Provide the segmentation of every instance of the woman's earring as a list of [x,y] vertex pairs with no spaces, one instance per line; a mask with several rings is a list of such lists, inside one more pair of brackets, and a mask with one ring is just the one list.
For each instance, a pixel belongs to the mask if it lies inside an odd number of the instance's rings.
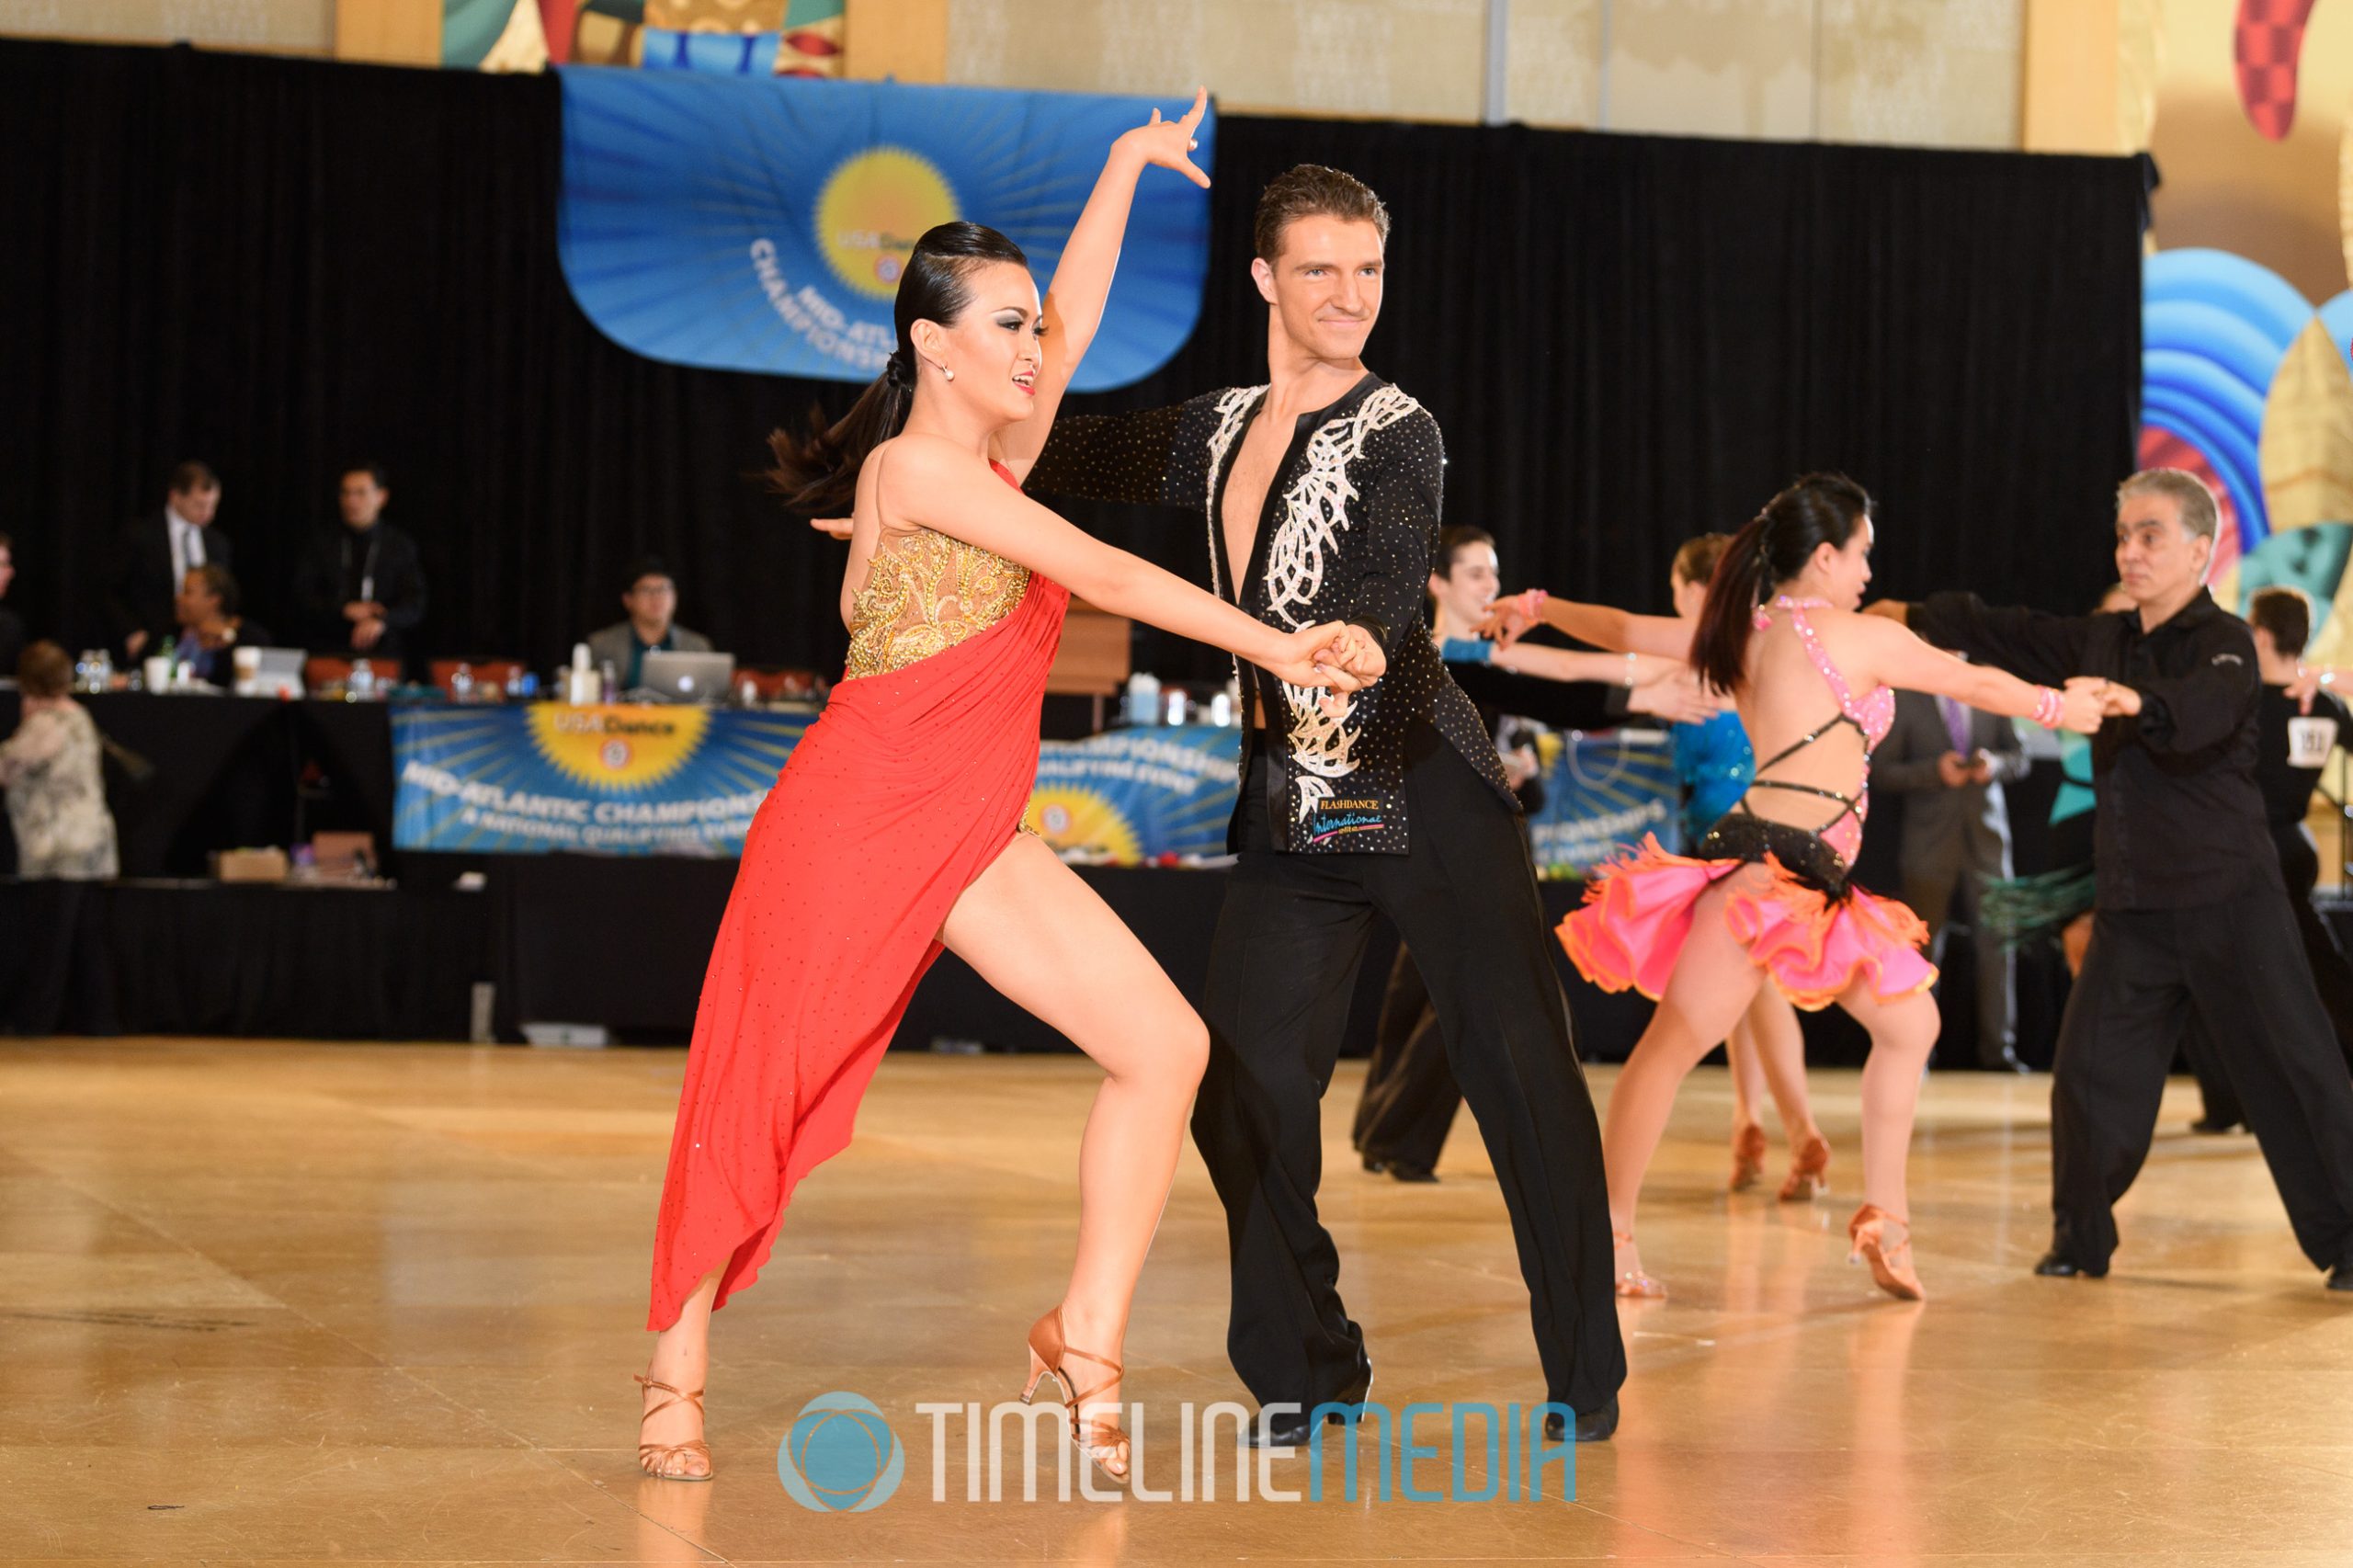
[[943,368],[943,373],[946,380],[951,382],[955,378],[955,373],[952,368]]

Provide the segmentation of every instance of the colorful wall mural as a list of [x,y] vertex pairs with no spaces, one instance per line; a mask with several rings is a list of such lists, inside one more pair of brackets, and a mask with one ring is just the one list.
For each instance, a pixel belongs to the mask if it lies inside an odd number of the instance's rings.
[[2353,0],[2149,0],[2133,10],[2150,36],[2125,39],[2126,52],[2157,60],[2146,140],[2163,179],[2153,203],[2153,249],[2144,270],[2144,397],[2142,460],[2199,472],[2222,499],[2225,524],[2220,595],[2241,607],[2256,588],[2279,583],[2303,588],[2315,603],[2315,660],[2353,664]]

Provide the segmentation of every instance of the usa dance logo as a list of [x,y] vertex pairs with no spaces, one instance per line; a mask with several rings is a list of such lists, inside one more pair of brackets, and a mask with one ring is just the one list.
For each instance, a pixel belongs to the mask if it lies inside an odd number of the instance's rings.
[[[1314,1423],[1309,1441],[1298,1449],[1251,1449],[1244,1439],[1257,1416],[1236,1402],[1177,1406],[1175,1442],[1146,1443],[1145,1407],[1132,1404],[1121,1412],[1131,1443],[1126,1483],[1115,1483],[1078,1452],[1069,1438],[1066,1413],[1057,1403],[917,1403],[930,1432],[931,1501],[1261,1502],[1518,1502],[1575,1499],[1575,1444],[1546,1434],[1548,1416],[1574,1421],[1562,1404],[1413,1403],[1395,1410],[1370,1401],[1359,1407],[1332,1406],[1336,1420]],[[904,1449],[878,1407],[861,1395],[837,1391],[809,1401],[779,1447],[778,1472],[790,1496],[813,1512],[863,1512],[878,1507],[899,1489],[906,1461]],[[1304,1458],[1305,1475],[1279,1476]]]

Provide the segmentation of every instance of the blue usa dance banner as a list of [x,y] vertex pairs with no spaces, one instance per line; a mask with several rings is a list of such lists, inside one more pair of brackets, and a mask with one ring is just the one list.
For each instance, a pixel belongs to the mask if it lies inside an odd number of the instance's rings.
[[1045,743],[1025,824],[1059,852],[1120,865],[1225,855],[1227,826],[1236,801],[1241,732],[1232,727],[1182,726],[1117,731],[1075,743]]
[[812,716],[678,706],[574,706],[550,703],[527,706],[395,710],[392,722],[396,773],[393,846],[402,850],[537,853],[559,850],[727,857],[739,855],[751,821]]
[[[1141,98],[790,78],[764,78],[568,67],[561,72],[564,127],[559,252],[573,295],[597,327],[623,347],[651,358],[692,366],[855,381],[872,380],[894,347],[892,310],[896,286],[915,242],[928,227],[961,217],[999,229],[1026,249],[1042,289],[1119,133],[1145,121],[1154,102]],[[1103,324],[1074,385],[1081,392],[1126,385],[1159,369],[1192,333],[1208,264],[1208,193],[1169,171],[1149,170],[1139,187]],[[1200,123],[1195,162],[1211,169],[1215,114]],[[1189,106],[1174,101],[1157,106],[1171,118]]]
[[1670,741],[1631,730],[1613,734],[1547,736],[1543,748],[1545,802],[1528,821],[1535,861],[1541,876],[1578,879],[1616,854],[1638,846],[1646,835],[1654,835],[1668,852],[1681,851],[1680,787]]

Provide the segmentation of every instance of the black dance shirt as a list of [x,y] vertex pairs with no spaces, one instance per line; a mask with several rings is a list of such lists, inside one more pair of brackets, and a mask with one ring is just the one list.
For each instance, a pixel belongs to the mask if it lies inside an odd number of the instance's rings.
[[[1236,573],[1220,523],[1224,489],[1244,433],[1265,402],[1267,387],[1214,391],[1177,406],[1132,415],[1061,417],[1026,482],[1033,491],[1094,500],[1180,506],[1207,517],[1213,591],[1279,631],[1336,620],[1358,624],[1381,642],[1388,671],[1335,719],[1320,710],[1315,691],[1290,687],[1262,668],[1236,663],[1245,691],[1256,693],[1280,739],[1265,801],[1276,845],[1291,853],[1405,853],[1409,840],[1404,785],[1407,734],[1418,724],[1432,724],[1507,803],[1514,801],[1489,733],[1472,703],[1452,681],[1427,627],[1427,584],[1436,546],[1445,458],[1438,423],[1409,395],[1370,373],[1330,406],[1301,415],[1263,506],[1250,560]],[[1241,769],[1246,782],[1255,744],[1246,728]]]
[[2076,674],[2101,677],[2135,688],[2143,704],[2137,717],[2110,717],[2093,738],[2098,906],[2115,909],[2183,909],[2226,902],[2262,881],[2282,886],[2257,782],[2259,675],[2250,630],[2202,591],[2186,608],[2151,631],[2143,631],[2137,611],[2066,618],[2022,608],[1989,608],[1972,594],[1938,594],[1912,607],[1909,625],[1923,639],[2029,680],[2055,687]]

